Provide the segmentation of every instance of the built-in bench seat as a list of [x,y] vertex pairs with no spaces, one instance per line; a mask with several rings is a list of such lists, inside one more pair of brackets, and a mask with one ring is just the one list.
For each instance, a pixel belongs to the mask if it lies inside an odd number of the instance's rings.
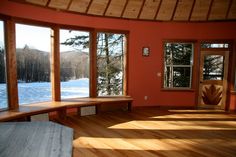
[[74,108],[78,108],[86,106],[96,106],[96,113],[98,113],[101,106],[102,105],[115,105],[118,103],[126,103],[128,106],[128,111],[131,111],[133,99],[129,96],[123,96],[121,97],[109,97],[89,98],[80,98],[68,99],[60,101],[53,101],[40,103],[27,105],[22,105],[16,110],[9,110],[0,112],[0,121],[9,121],[22,118],[26,118],[34,115],[52,112],[56,111],[57,112],[59,117],[61,118],[65,118],[67,109]]

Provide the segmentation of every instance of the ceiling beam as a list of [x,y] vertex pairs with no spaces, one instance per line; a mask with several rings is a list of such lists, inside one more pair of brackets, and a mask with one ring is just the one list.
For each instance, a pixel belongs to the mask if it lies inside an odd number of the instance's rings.
[[188,19],[189,22],[191,19],[192,14],[196,1],[197,0],[194,0],[192,6]]
[[126,2],[122,11],[121,16],[122,18],[127,7],[128,3],[129,0],[126,0]]
[[206,21],[208,21],[212,8],[212,7],[214,0],[211,0],[209,8],[206,19]]
[[89,9],[93,1],[94,0],[90,0],[89,4],[88,5],[85,13],[88,14]]
[[109,0],[105,9],[103,13],[103,16],[105,16],[108,9],[112,0]]
[[66,10],[69,11],[69,9],[71,5],[73,0],[69,0],[71,1],[69,2]]
[[154,19],[155,21],[157,17],[162,4],[162,1],[164,0],[160,0],[159,4],[157,8],[156,13]]
[[175,14],[178,4],[179,0],[177,0],[173,11],[172,16],[170,20],[171,21],[173,21]]
[[225,18],[226,19],[228,19],[229,13],[233,3],[233,0],[230,0],[227,11]]
[[140,16],[143,10],[144,6],[144,5],[147,0],[143,0],[139,13],[137,17],[139,20],[140,18]]

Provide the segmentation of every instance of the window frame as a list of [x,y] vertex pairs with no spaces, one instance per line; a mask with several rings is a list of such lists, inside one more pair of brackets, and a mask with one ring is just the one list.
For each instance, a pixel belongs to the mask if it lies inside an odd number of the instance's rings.
[[[195,48],[195,41],[191,40],[186,40],[188,41],[182,40],[166,40],[164,41],[163,42],[163,47],[162,45],[163,51],[163,58],[162,56],[163,62],[163,68],[162,85],[162,89],[164,90],[185,91],[192,91],[193,85],[193,76],[194,64]],[[165,46],[167,43],[174,44],[191,44],[192,46],[192,51],[190,60],[190,64],[188,65],[166,65],[165,62],[166,51],[165,50]],[[189,87],[173,87],[173,83],[171,87],[165,87],[165,68],[167,67],[179,67],[181,68],[188,67],[190,68],[190,72]],[[173,82],[173,80],[171,81]],[[173,73],[172,74],[173,76]]]
[[101,97],[99,98],[106,97],[118,97],[127,96],[128,94],[128,61],[129,39],[129,31],[119,30],[100,29],[96,29],[96,42],[97,40],[97,34],[100,33],[108,33],[119,34],[123,34],[124,36],[124,45],[123,64],[124,68],[123,75],[123,85],[122,90],[123,88],[123,94],[121,95],[109,95],[99,96],[97,92],[97,43],[95,43],[96,45],[95,44],[96,50],[95,48],[96,64],[94,65],[96,68],[96,74],[93,76],[95,76],[96,84],[95,88],[96,94],[95,92],[96,97]]
[[4,46],[3,44],[4,52],[5,61],[4,62],[5,66],[4,73],[5,73],[6,87],[6,97],[7,107],[5,108],[0,108],[0,111],[4,111],[9,110],[10,106],[8,105],[10,104],[9,101],[9,96],[8,87],[9,89],[8,84],[8,78],[7,71],[9,67],[8,68],[7,60],[7,56],[6,43],[7,45],[6,38],[6,32],[5,34],[6,30],[6,22],[5,18],[0,16],[0,20],[3,24],[3,38]]

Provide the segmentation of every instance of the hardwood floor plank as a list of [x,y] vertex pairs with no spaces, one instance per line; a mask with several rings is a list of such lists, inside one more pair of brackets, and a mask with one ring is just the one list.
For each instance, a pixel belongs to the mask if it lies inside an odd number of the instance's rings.
[[73,153],[74,157],[80,156],[81,157],[133,157],[168,157],[172,156],[177,157],[212,157],[210,156],[219,157],[225,156],[230,157],[234,157],[236,154],[236,114],[231,114],[220,111],[198,110],[161,110],[158,108],[143,108],[141,109],[137,109],[129,113],[120,111],[108,112],[96,115],[80,117],[75,115],[71,116],[64,120],[58,120],[58,122],[73,128],[75,131],[73,144],[74,148]]

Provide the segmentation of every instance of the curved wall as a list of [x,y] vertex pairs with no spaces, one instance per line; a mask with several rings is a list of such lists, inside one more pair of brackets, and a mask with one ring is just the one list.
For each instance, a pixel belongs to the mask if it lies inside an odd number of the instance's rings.
[[[134,106],[150,106],[154,105],[163,106],[195,106],[196,88],[196,81],[193,80],[193,91],[166,91],[162,90],[162,78],[157,76],[157,73],[162,73],[163,61],[163,52],[162,45],[164,40],[173,39],[190,39],[196,41],[196,47],[199,47],[199,40],[216,39],[232,39],[236,42],[236,22],[219,22],[197,23],[187,23],[181,22],[177,23],[171,22],[161,22],[139,21],[128,20],[107,18],[87,16],[68,13],[24,4],[17,3],[5,0],[2,0],[0,7],[0,14],[3,14],[15,17],[19,17],[27,19],[31,19],[46,22],[50,22],[60,24],[106,29],[126,30],[130,32],[129,37],[129,50],[128,48],[129,56],[128,92],[134,99]],[[193,78],[194,80],[197,76],[197,72],[198,56],[199,50],[195,48],[195,60]],[[151,50],[151,53],[149,57],[143,57],[141,53],[143,46],[149,46]],[[236,98],[232,96],[231,103],[231,108],[236,108],[236,103],[232,102]],[[148,96],[148,100],[144,100],[144,96]]]

